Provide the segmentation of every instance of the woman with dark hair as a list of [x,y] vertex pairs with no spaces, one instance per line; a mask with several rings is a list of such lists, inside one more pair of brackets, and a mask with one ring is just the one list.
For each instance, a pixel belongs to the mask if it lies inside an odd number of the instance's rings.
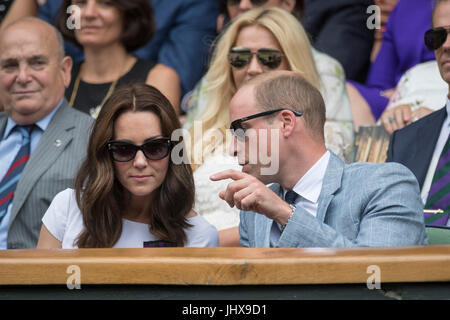
[[[86,59],[82,62],[74,65],[72,72],[72,81],[66,92],[66,98],[73,107],[96,117],[104,102],[118,86],[141,82],[152,85],[162,91],[173,105],[177,106],[180,94],[179,90],[168,89],[165,82],[170,81],[170,77],[155,79],[149,75],[155,64],[152,62],[137,58],[130,53],[150,42],[155,30],[155,23],[153,15],[153,10],[148,0],[64,0],[60,8],[56,23],[64,38],[82,48]],[[165,68],[161,64],[154,68]]]
[[37,248],[82,248],[188,246],[197,247],[218,246],[218,235],[217,230],[192,210],[195,192],[192,171],[189,164],[175,164],[169,156],[174,145],[170,138],[173,132],[181,126],[169,101],[156,88],[143,84],[136,84],[130,87],[124,87],[115,91],[105,103],[94,125],[87,151],[88,156],[79,170],[75,183],[75,190],[67,189],[61,192],[55,197],[43,218],[43,224]]

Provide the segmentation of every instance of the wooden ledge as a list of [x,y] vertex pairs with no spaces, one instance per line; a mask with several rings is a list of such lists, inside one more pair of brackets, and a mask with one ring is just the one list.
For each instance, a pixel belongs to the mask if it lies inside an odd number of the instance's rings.
[[0,250],[0,285],[27,285],[66,284],[73,271],[68,266],[79,266],[81,284],[125,284],[198,285],[256,285],[366,283],[374,271],[368,266],[374,266],[379,268],[382,283],[395,282],[450,282],[450,245],[440,246],[334,249],[325,248],[297,249],[213,248],[156,248],[134,249],[90,249],[68,250]]

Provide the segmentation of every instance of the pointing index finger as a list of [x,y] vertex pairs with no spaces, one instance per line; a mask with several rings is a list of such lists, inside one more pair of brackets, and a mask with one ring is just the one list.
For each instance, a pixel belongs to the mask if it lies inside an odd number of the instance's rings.
[[222,171],[210,176],[210,178],[212,181],[216,181],[228,179],[237,180],[241,179],[245,177],[245,174],[239,171],[233,170],[234,169],[230,169],[228,170]]

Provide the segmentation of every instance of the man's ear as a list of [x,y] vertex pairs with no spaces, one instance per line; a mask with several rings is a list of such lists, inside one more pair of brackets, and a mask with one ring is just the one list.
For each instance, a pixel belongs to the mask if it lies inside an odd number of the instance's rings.
[[291,13],[294,9],[296,4],[296,0],[282,0],[281,3],[281,8],[282,8]]
[[62,76],[63,81],[65,88],[68,88],[70,84],[71,80],[71,72],[73,64],[73,61],[71,57],[69,56],[65,56],[62,60],[60,65]]
[[280,112],[280,114],[282,125],[282,132],[283,136],[287,137],[287,136],[291,135],[295,128],[297,121],[295,114],[291,111],[288,110],[284,110]]

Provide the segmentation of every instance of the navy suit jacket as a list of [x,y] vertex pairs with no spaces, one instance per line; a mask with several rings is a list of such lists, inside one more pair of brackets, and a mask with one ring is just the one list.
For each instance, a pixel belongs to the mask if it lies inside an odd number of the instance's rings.
[[370,64],[370,55],[373,44],[373,31],[366,26],[369,15],[366,13],[368,6],[375,4],[373,0],[306,0],[304,17],[302,23],[309,34],[313,44],[316,49],[333,57],[341,63],[345,71],[346,77],[348,79],[360,82],[365,82]]
[[413,123],[400,130],[394,132],[391,137],[387,157],[387,162],[397,162],[402,164],[409,168],[415,175],[419,183],[420,189],[422,188],[428,169],[437,141],[439,137],[442,125],[447,115],[446,107],[445,107]]

